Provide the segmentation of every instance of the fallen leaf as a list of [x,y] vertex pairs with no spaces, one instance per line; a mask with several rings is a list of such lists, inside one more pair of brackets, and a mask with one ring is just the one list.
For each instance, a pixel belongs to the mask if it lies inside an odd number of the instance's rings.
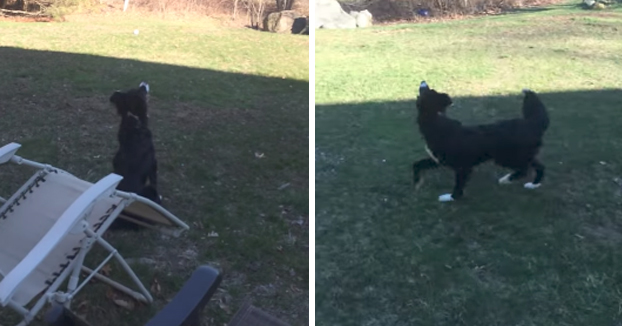
[[208,232],[208,237],[218,237],[219,235],[219,234],[213,231],[212,230],[209,234]]
[[265,154],[264,156],[264,153],[255,152],[255,157],[258,158],[264,158]]
[[106,292],[106,297],[111,300],[114,300],[116,297],[116,295],[113,289],[112,288],[108,288]]
[[109,276],[112,269],[110,265],[106,265],[101,268],[100,273],[105,276]]
[[121,307],[131,311],[134,310],[135,306],[134,302],[129,300],[119,299],[114,299],[113,302],[117,305]]
[[224,310],[225,312],[229,313],[231,312],[229,307],[225,304],[225,302],[221,299],[220,301],[219,299],[219,304],[218,304],[220,308]]
[[199,229],[203,229],[203,224],[199,221],[200,222],[195,222],[193,223],[196,228]]
[[157,295],[159,295],[161,292],[161,287],[157,279],[154,278],[151,287],[151,292]]
[[80,302],[79,302],[77,306],[76,305],[76,310],[81,310],[86,308],[89,303],[88,301],[84,300]]

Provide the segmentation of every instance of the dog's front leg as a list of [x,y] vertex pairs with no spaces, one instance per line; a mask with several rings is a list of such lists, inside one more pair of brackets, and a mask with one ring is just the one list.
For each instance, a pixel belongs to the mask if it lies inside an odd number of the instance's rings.
[[438,167],[439,165],[436,161],[430,158],[426,158],[415,162],[413,165],[413,181],[416,189],[420,186],[422,180],[420,175],[422,171]]
[[464,188],[472,171],[472,168],[460,168],[455,170],[455,183],[454,188],[452,194],[444,194],[438,197],[440,202],[446,202],[456,200],[462,197]]
[[524,185],[525,188],[530,189],[534,189],[540,187],[543,177],[544,179],[544,174],[545,166],[536,159],[534,159],[531,164],[531,165],[534,169],[536,173],[536,175],[533,182],[529,182]]
[[152,163],[151,167],[149,171],[150,171],[148,175],[149,184],[155,188],[157,188],[157,162],[154,157],[153,161],[153,165]]

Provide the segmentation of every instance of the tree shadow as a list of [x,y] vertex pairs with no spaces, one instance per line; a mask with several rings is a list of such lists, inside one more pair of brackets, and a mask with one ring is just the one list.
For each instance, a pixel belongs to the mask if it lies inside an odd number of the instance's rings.
[[[443,324],[514,324],[519,321],[534,320],[546,324],[600,321],[604,311],[609,316],[616,312],[608,300],[595,305],[592,312],[582,311],[563,316],[549,314],[548,309],[580,305],[581,299],[572,295],[583,283],[586,274],[608,274],[616,271],[620,235],[622,231],[619,208],[622,191],[622,129],[619,125],[621,89],[540,92],[540,97],[547,106],[551,120],[539,158],[548,168],[543,186],[534,191],[524,189],[521,184],[499,186],[496,180],[508,172],[489,163],[477,167],[466,188],[464,200],[439,204],[438,195],[452,191],[454,176],[447,168],[425,172],[423,185],[417,190],[412,183],[412,163],[427,156],[416,122],[415,101],[387,101],[316,105],[315,169],[316,173],[316,322],[328,325],[345,323],[364,324],[373,320],[381,323],[434,325]],[[521,116],[522,95],[518,93],[507,96],[455,96],[447,114],[465,124],[485,123]],[[572,264],[582,268],[557,274],[567,261],[564,256],[576,252],[579,241],[584,255],[574,256]],[[609,284],[598,285],[598,292],[612,299],[616,294]],[[485,264],[486,272],[473,278],[473,264]],[[537,274],[523,264],[526,260],[533,261]],[[537,282],[541,288],[534,293],[528,282]],[[457,295],[462,300],[447,305]],[[450,320],[445,316],[460,316]]]
[[[573,162],[579,165],[590,165],[597,161],[616,162],[622,159],[622,152],[616,150],[622,147],[622,131],[615,122],[620,119],[619,100],[622,96],[622,90],[616,89],[582,90],[563,92],[545,92],[538,94],[547,106],[551,119],[551,125],[545,136],[545,145],[541,151],[545,161],[551,161],[550,178],[560,182],[571,182],[564,179],[564,173],[571,172],[576,173],[578,166],[568,165],[555,166],[560,162]],[[414,160],[425,156],[424,143],[416,125],[416,110],[414,101],[404,101],[368,102],[348,104],[316,104],[316,148],[327,152],[342,153],[352,151],[357,158],[364,153],[376,152],[379,157],[392,157],[400,162],[403,181],[408,182],[409,166]],[[453,97],[454,105],[448,109],[448,115],[467,125],[488,123],[501,119],[520,117],[522,97],[518,92],[515,96]],[[333,163],[324,163],[316,157],[316,171],[335,168]],[[362,176],[367,175],[363,167],[359,167]],[[360,149],[361,153],[356,153],[355,148]]]
[[[229,291],[226,310],[210,304],[205,314],[215,323],[225,324],[247,297],[254,299],[255,305],[292,324],[300,324],[307,319],[308,249],[301,249],[308,240],[308,229],[289,220],[308,216],[308,170],[309,80],[263,76],[84,54],[31,50],[0,46],[0,146],[13,141],[23,144],[18,154],[30,159],[51,164],[89,181],[97,181],[112,171],[112,158],[117,148],[118,118],[108,99],[115,90],[134,88],[143,80],[150,84],[150,127],[153,133],[158,161],[160,191],[164,197],[164,206],[189,225],[191,230],[179,239],[164,239],[147,231],[139,234],[110,234],[107,239],[126,257],[152,257],[160,267],[141,266],[136,271],[146,287],[156,278],[162,286],[154,304],[140,308],[128,314],[106,298],[106,287],[101,284],[88,284],[79,296],[91,303],[85,312],[87,319],[103,326],[143,325],[177,292],[190,271],[207,262],[225,270],[223,288]],[[26,168],[2,165],[0,169],[0,195],[12,194],[34,172]],[[8,308],[0,308],[0,325],[18,323]],[[280,296],[266,300],[257,289],[267,284]],[[280,270],[296,270],[295,275],[280,275]],[[298,240],[293,245],[284,245],[284,241],[293,237]],[[184,252],[191,252],[193,259],[180,258]],[[206,235],[214,230],[219,237]],[[254,268],[248,273],[249,263]],[[292,292],[292,288],[304,290]]]

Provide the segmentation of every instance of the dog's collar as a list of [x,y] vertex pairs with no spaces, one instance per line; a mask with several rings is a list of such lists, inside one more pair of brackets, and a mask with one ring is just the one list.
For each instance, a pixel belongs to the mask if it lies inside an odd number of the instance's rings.
[[440,163],[439,159],[437,158],[429,148],[426,144],[425,149],[426,151],[430,157],[431,158],[438,164]]
[[139,120],[138,116],[133,114],[134,113],[132,113],[128,111],[127,114],[127,116],[134,118],[138,120]]

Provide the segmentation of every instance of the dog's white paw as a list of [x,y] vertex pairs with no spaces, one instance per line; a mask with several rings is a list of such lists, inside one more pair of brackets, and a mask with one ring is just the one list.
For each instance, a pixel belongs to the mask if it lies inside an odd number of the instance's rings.
[[149,84],[148,84],[145,82],[141,82],[139,86],[139,87],[143,87],[144,86],[147,92],[148,94],[150,90]]
[[441,202],[447,202],[452,201],[454,200],[451,194],[444,194],[440,196],[439,196],[438,200]]
[[513,182],[510,180],[511,174],[507,174],[498,180],[499,184],[510,184]]
[[525,184],[524,183],[524,188],[529,189],[535,189],[541,186],[541,184],[540,183],[536,184],[529,182]]

